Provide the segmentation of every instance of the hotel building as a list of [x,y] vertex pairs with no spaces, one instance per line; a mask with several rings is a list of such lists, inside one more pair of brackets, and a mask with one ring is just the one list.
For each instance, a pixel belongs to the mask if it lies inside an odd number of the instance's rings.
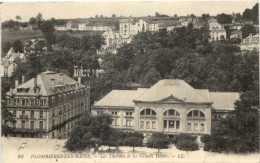
[[81,114],[90,110],[90,97],[89,88],[81,84],[81,78],[79,77],[77,81],[61,73],[56,73],[49,70],[38,75],[34,78],[24,83],[24,75],[21,83],[19,86],[19,80],[15,80],[15,88],[10,90],[6,95],[7,101],[6,107],[13,115],[16,122],[8,124],[12,131],[7,136],[22,137],[53,138],[63,139],[68,137],[74,125],[80,118]]

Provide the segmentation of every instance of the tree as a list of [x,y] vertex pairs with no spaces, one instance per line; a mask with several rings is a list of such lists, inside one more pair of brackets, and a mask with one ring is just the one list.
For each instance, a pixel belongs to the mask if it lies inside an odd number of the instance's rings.
[[19,15],[18,16],[17,14],[16,19],[18,21],[22,19]]
[[222,24],[228,24],[232,23],[233,17],[232,19],[232,15],[230,15],[222,13],[223,14],[218,14],[216,17],[218,22]]
[[12,46],[13,45],[9,42],[2,42],[2,57],[4,57],[5,56]]
[[36,21],[39,27],[41,26],[43,19],[43,17],[41,13],[38,13],[36,17]]
[[174,14],[174,17],[177,18],[179,16],[176,14]]
[[241,28],[242,34],[242,38],[245,38],[249,36],[249,34],[251,34],[255,35],[256,34],[256,30],[254,26],[252,25],[246,24],[245,26]]
[[23,47],[24,49],[23,42],[22,44],[21,40],[15,40],[12,45],[13,48],[15,52],[19,52],[22,53],[23,51]]
[[177,145],[177,149],[183,150],[188,152],[188,151],[192,151],[199,150],[199,147],[197,143],[194,143],[196,142],[189,139],[186,140],[184,140],[178,141],[176,147]]
[[36,24],[37,20],[36,18],[32,17],[31,17],[29,21],[29,23],[33,25]]
[[76,126],[71,133],[71,136],[70,136],[65,144],[65,146],[68,150],[72,151],[76,151],[83,150],[86,148],[94,148],[96,151],[103,143],[104,145],[107,140],[107,139],[111,134],[111,128],[110,126],[112,122],[112,119],[110,115],[106,115],[106,114],[103,115],[93,116],[88,113],[86,113],[82,116],[81,120]]
[[45,37],[46,40],[49,45],[53,45],[56,41],[56,36],[54,35],[54,31],[55,31],[53,23],[50,21],[44,21],[41,26],[40,28]]
[[161,133],[154,133],[148,140],[147,144],[145,145],[150,148],[154,148],[158,149],[158,154],[159,152],[159,150],[164,148],[168,148],[168,146],[170,143],[169,139],[166,137],[168,136]]
[[112,18],[115,18],[117,16],[114,14],[112,14]]
[[95,18],[99,18],[99,17],[98,13],[96,16],[95,14]]
[[252,13],[251,9],[246,9],[243,13],[243,19],[251,20],[251,17]]
[[132,134],[133,133],[129,134],[123,141],[123,144],[127,146],[133,147],[133,151],[134,153],[134,148],[138,146],[142,146],[143,139],[143,135],[139,133],[134,133]]

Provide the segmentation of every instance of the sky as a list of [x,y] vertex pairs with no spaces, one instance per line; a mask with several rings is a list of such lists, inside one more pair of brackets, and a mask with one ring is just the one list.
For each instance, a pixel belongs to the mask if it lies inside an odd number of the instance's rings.
[[54,2],[3,2],[0,7],[1,20],[3,21],[11,19],[15,20],[16,15],[18,15],[23,19],[20,21],[28,21],[31,17],[35,17],[39,12],[42,13],[44,19],[49,19],[53,17],[57,19],[82,18],[86,18],[93,17],[97,14],[99,15],[110,16],[113,14],[125,16],[130,16],[130,15],[138,17],[151,15],[152,17],[157,12],[171,16],[175,14],[179,16],[185,16],[188,14],[193,14],[200,17],[204,13],[209,13],[210,15],[214,15],[222,13],[230,14],[239,12],[242,14],[246,8],[251,8],[258,2],[252,0],[250,1],[195,1],[190,2],[186,1],[136,1],[128,2],[117,1],[111,2],[104,1],[86,2]]

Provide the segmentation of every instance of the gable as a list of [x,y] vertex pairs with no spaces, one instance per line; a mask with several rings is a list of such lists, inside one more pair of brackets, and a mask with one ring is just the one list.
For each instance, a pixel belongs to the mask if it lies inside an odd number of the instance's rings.
[[178,99],[178,98],[171,95],[171,96],[168,97],[158,101],[160,103],[168,103],[181,104],[185,102],[184,100]]

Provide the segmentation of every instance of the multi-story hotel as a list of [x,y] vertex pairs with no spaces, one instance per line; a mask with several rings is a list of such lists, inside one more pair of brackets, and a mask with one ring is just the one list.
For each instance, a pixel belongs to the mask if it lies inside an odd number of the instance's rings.
[[182,133],[187,133],[198,136],[205,134],[211,134],[211,123],[215,113],[217,112],[218,118],[226,113],[226,111],[234,110],[234,101],[239,100],[239,94],[230,92],[210,92],[206,89],[195,89],[182,80],[177,80],[165,79],[158,82],[150,88],[138,88],[138,90],[113,90],[99,101],[95,103],[92,110],[92,114],[96,115],[104,113],[111,114],[113,119],[112,127],[127,131],[139,131],[144,133],[145,139],[150,136],[154,132],[161,132],[170,136]]
[[8,124],[12,131],[8,136],[23,137],[52,138],[57,138],[62,139],[68,137],[73,127],[80,117],[83,112],[90,111],[89,103],[90,95],[89,88],[81,84],[81,78],[79,77],[77,81],[61,73],[56,73],[51,71],[47,71],[40,74],[26,82],[24,82],[24,75],[22,78],[22,82],[19,86],[19,80],[15,80],[15,88],[10,90],[6,95],[7,101],[6,107],[13,115],[16,122]]

